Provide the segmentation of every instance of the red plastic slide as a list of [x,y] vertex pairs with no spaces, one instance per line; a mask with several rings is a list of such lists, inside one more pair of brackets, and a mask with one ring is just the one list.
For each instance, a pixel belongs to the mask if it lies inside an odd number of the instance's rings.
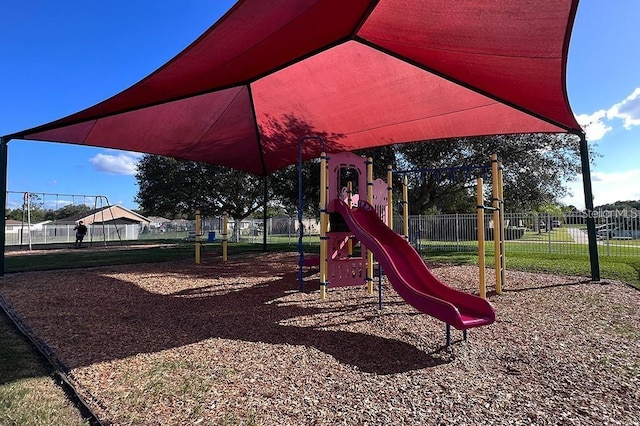
[[342,200],[334,200],[333,211],[341,214],[353,234],[369,249],[373,252],[397,293],[418,310],[443,321],[460,330],[491,324],[495,319],[495,312],[490,303],[484,299],[449,287],[435,277],[417,252],[404,238],[393,231],[382,222],[371,205],[365,201],[359,201],[358,208],[350,209]]

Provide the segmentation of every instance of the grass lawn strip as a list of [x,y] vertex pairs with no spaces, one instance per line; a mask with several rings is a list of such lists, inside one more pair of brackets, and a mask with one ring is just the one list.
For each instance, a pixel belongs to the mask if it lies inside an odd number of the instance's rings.
[[5,314],[0,310],[0,381],[0,425],[90,425],[89,420],[85,419],[78,408],[72,404],[64,390],[56,384],[52,368],[34,349],[31,343],[20,334],[9,321]]

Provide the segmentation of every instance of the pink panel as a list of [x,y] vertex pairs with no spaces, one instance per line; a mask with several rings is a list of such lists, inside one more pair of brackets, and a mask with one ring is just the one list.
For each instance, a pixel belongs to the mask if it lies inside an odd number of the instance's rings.
[[222,91],[99,119],[91,126],[82,124],[35,134],[33,138],[45,140],[64,140],[88,145],[150,153],[231,166],[259,174],[263,171],[259,158],[259,147],[247,88],[235,88]]
[[[305,129],[307,133],[298,135],[324,134],[328,139],[327,151],[333,152],[387,144],[449,137],[534,131],[549,132],[562,130],[556,127],[436,76],[356,42],[350,42],[313,57],[252,84],[256,113],[260,124],[270,120],[273,127],[274,117],[294,117],[298,129]],[[283,167],[296,157],[297,144],[283,144],[276,149],[265,146],[265,160],[272,167]],[[316,150],[308,156],[317,156],[321,150],[316,144]]]
[[347,2],[340,0],[246,0],[238,2],[233,9],[190,46],[165,65],[140,82],[117,95],[95,106],[62,120],[76,120],[128,109],[141,105],[148,105],[243,83],[260,75],[268,72],[350,34],[358,21],[369,6],[370,0],[351,0]]
[[568,105],[564,77],[567,45],[577,1],[537,0],[520,0],[491,2],[434,0],[405,1],[397,0],[382,0],[358,35],[394,53],[462,82],[563,124],[571,128],[579,128]]
[[46,141],[54,141],[52,142],[63,141],[75,144],[84,144],[87,136],[95,124],[95,121],[87,121],[78,124],[66,126],[43,132],[32,133],[25,137],[24,139]]
[[[568,37],[578,0],[411,0],[272,0],[240,0],[232,10],[182,53],[146,79],[110,99],[71,116],[18,134],[25,138],[77,143],[158,154],[231,166],[259,174],[269,173],[297,161],[298,141],[307,136],[323,136],[330,152],[420,140],[501,133],[553,132],[579,128],[567,103],[564,76]],[[320,49],[347,40],[374,3],[376,7],[357,35],[395,55],[389,56],[352,40],[324,52]],[[310,140],[303,144],[304,159],[319,156],[320,143]],[[494,97],[559,123],[555,126],[498,102]],[[441,78],[400,60],[398,55],[448,78]],[[239,86],[263,74],[252,86],[252,96]],[[450,81],[456,81],[491,96],[486,97]],[[253,117],[252,97],[257,117]]]

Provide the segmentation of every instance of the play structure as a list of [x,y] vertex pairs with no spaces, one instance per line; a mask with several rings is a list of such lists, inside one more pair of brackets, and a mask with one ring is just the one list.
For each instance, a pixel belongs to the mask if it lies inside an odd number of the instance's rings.
[[[494,245],[495,277],[495,294],[502,294],[502,286],[506,283],[505,270],[505,246],[503,182],[502,164],[497,158],[497,154],[493,154],[489,165],[485,164],[404,170],[393,171],[392,173],[400,176],[402,184],[402,199],[400,203],[403,219],[402,234],[410,240],[414,240],[415,247],[419,252],[421,248],[421,237],[420,232],[410,233],[409,226],[408,203],[408,175],[418,174],[423,178],[428,175],[433,175],[436,181],[447,179],[452,182],[460,180],[462,174],[462,180],[470,181],[475,173],[484,176],[476,178],[477,220],[477,229],[479,276],[479,293],[482,298],[486,298],[485,243],[485,212],[492,212],[492,217],[489,226],[492,231],[492,237]],[[491,205],[484,205],[484,178],[490,173],[492,182]],[[391,183],[391,175],[387,179]],[[388,172],[392,169],[389,165]]]
[[[388,168],[388,182],[372,180],[372,161],[349,152],[328,155],[322,153],[320,163],[320,286],[321,298],[326,298],[327,286],[336,287],[366,284],[368,292],[372,292],[374,257],[397,293],[418,310],[443,321],[447,324],[447,346],[450,342],[450,326],[465,331],[470,328],[491,324],[496,318],[491,304],[486,299],[451,288],[439,280],[427,267],[418,253],[409,243],[406,235],[400,235],[392,230],[392,171]],[[353,250],[359,243],[361,252],[356,256]]]
[[[202,218],[202,214],[200,210],[196,210],[195,217],[195,232],[194,236],[195,246],[195,263],[200,265],[201,261],[203,244],[202,239],[203,235]],[[222,261],[226,263],[228,256],[228,213],[223,211],[221,234],[222,238],[220,243],[221,251]]]
[[502,288],[506,281],[505,271],[506,271],[505,241],[504,218],[503,175],[502,164],[497,158],[497,154],[493,154],[491,160],[492,174],[492,206],[484,206],[484,187],[482,178],[477,178],[477,222],[478,252],[480,289],[480,296],[486,298],[485,257],[484,215],[485,211],[492,211],[493,215],[492,221],[493,225],[494,252],[495,272],[495,290],[497,294],[502,294]]

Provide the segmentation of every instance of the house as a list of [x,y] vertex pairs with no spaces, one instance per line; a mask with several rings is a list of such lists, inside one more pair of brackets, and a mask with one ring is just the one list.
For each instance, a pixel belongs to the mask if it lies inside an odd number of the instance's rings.
[[85,225],[104,225],[113,224],[118,225],[139,224],[141,228],[149,227],[151,220],[124,207],[119,205],[114,205],[95,209],[79,214],[56,220],[57,225],[70,224],[76,224],[80,221],[83,221]]
[[176,220],[172,220],[167,224],[165,224],[166,227],[172,229],[176,231],[180,231],[189,230],[194,228],[193,221],[191,221],[184,219],[174,219]]
[[172,221],[171,220],[163,217],[153,216],[149,216],[148,218],[150,222],[149,227],[151,229],[156,229],[163,228],[163,224],[164,225],[168,223]]
[[51,220],[48,220],[36,223],[29,223],[17,220],[9,219],[5,219],[5,233],[17,233],[21,231],[29,230],[36,230],[40,231],[52,222]]

